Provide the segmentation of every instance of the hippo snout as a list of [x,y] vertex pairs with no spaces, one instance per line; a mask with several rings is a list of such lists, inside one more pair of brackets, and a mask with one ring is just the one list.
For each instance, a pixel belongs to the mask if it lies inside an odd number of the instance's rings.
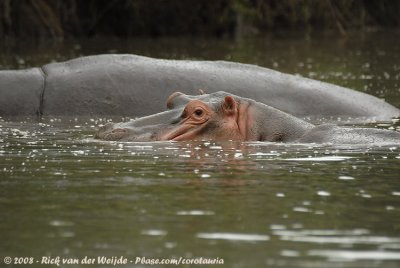
[[128,129],[117,127],[114,126],[116,125],[112,123],[108,123],[100,127],[96,133],[95,138],[97,138],[107,140],[119,140],[126,136],[127,130]]

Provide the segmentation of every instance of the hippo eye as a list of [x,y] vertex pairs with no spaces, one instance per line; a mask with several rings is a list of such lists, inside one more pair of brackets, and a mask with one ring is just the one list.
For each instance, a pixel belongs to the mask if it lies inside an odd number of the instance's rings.
[[197,117],[201,117],[203,114],[204,113],[202,109],[196,109],[194,112],[194,113]]

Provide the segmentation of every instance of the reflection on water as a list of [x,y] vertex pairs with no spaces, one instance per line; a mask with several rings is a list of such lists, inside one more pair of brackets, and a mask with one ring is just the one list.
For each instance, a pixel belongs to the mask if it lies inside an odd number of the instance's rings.
[[253,234],[249,234],[229,233],[198,233],[197,236],[198,238],[209,239],[217,239],[228,240],[249,241],[253,242],[260,241],[265,241],[269,240],[269,236],[265,235]]
[[313,250],[308,253],[309,256],[317,256],[326,257],[333,261],[344,261],[365,260],[400,260],[400,254],[397,252],[372,251],[360,251],[328,250]]
[[[223,258],[226,267],[398,267],[400,260],[400,234],[398,229],[400,222],[400,147],[392,145],[384,146],[335,147],[328,144],[300,144],[217,142],[204,141],[192,142],[166,142],[136,143],[106,142],[93,139],[93,130],[101,119],[82,119],[50,118],[39,124],[33,120],[0,121],[0,165],[1,187],[0,208],[4,216],[0,222],[1,250],[5,256],[58,256],[80,258],[87,256],[124,256],[133,260],[138,256],[152,258],[187,257]],[[398,127],[395,123],[387,127]]]

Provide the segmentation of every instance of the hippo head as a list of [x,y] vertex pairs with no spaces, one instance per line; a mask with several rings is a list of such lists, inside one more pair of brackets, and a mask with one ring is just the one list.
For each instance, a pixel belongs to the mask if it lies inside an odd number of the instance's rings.
[[205,94],[197,96],[191,96],[178,92],[174,92],[167,100],[167,111],[122,123],[109,123],[101,127],[96,134],[96,138],[107,140],[134,141],[161,141],[170,140],[175,141],[198,140],[229,140],[240,141],[249,140],[247,132],[251,119],[248,115],[248,111],[250,103],[239,97],[223,92],[218,92],[211,94]]

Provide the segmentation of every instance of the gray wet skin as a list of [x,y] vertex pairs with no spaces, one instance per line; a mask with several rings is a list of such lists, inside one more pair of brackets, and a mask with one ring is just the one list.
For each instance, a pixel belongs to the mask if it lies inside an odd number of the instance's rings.
[[167,100],[167,106],[169,110],[127,122],[114,124],[110,123],[101,127],[96,134],[96,138],[107,140],[132,141],[147,141],[170,140],[180,141],[185,140],[227,140],[314,143],[355,144],[386,143],[400,144],[400,133],[395,131],[367,128],[360,128],[340,127],[330,124],[316,126],[301,119],[264,104],[221,91],[215,93],[196,96],[191,96],[180,93],[174,93]]
[[386,102],[368,94],[327,83],[283,73],[253,65],[222,61],[163,60],[133,55],[98,55],[74,59],[69,61],[49,64],[41,67],[25,70],[14,70],[0,71],[0,116],[25,115],[61,116],[102,115],[114,115],[138,117],[161,112],[165,109],[164,100],[175,91],[182,90],[189,94],[197,94],[197,89],[202,88],[209,93],[224,91],[255,100],[300,118],[353,118],[385,120],[400,116],[400,110]]

